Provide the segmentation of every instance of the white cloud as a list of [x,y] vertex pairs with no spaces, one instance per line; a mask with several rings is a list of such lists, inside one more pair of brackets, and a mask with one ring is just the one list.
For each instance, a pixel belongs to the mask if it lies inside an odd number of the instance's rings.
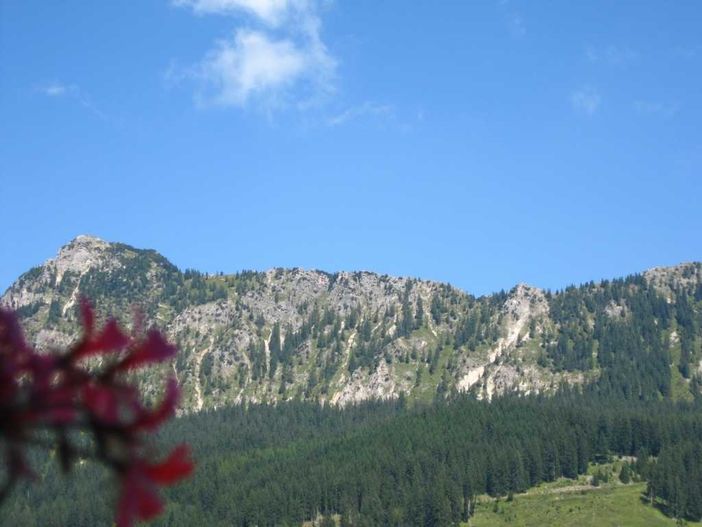
[[613,66],[617,66],[636,61],[639,57],[639,53],[627,46],[623,47],[613,46],[608,46],[599,48],[591,46],[586,47],[585,54],[586,58],[591,62],[596,63],[604,63]]
[[221,41],[215,49],[209,52],[200,66],[200,77],[209,89],[209,95],[205,95],[206,100],[223,105],[243,105],[254,95],[272,95],[293,83],[311,66],[304,52],[289,40],[271,40],[265,33],[248,30],[238,30],[232,41]]
[[231,38],[219,40],[197,65],[191,68],[186,76],[198,82],[196,99],[201,105],[244,106],[255,103],[269,109],[289,104],[305,107],[332,91],[336,62],[321,39],[321,21],[317,13],[317,3],[311,0],[175,0],[176,5],[190,7],[195,13],[225,15],[247,15],[258,27],[238,27]]
[[678,46],[672,50],[672,55],[677,58],[688,59],[694,59],[699,55],[702,50],[702,46]]
[[654,101],[647,101],[639,100],[634,102],[634,108],[638,113],[648,115],[654,115],[666,118],[671,118],[675,116],[679,109],[679,105],[676,103],[666,103]]
[[37,87],[37,91],[47,96],[52,97],[59,97],[64,95],[72,91],[74,87],[65,85],[59,82],[52,82],[47,84],[41,85]]
[[589,115],[593,115],[599,108],[601,101],[601,97],[598,91],[594,88],[590,86],[585,86],[571,93],[570,100],[573,107],[576,111]]
[[512,36],[518,38],[522,37],[526,35],[526,26],[523,18],[517,13],[515,12],[510,15],[509,20],[509,26]]
[[107,116],[92,102],[91,98],[87,95],[75,84],[68,84],[58,81],[41,84],[35,87],[36,91],[48,97],[56,98],[67,97],[79,103],[84,108],[101,119],[108,120]]
[[266,23],[274,26],[280,24],[286,13],[292,8],[297,6],[302,7],[307,2],[294,2],[290,0],[174,0],[174,4],[178,6],[186,6],[192,8],[195,13],[202,14],[218,14],[222,15],[233,14],[240,12],[245,12],[257,17]]
[[329,119],[327,123],[331,126],[338,126],[346,123],[352,120],[364,117],[387,117],[392,115],[393,111],[393,107],[389,105],[381,105],[368,101],[360,105],[349,107],[344,111]]
[[507,27],[513,38],[521,38],[525,36],[527,32],[526,24],[524,19],[520,13],[511,5],[509,0],[500,0],[498,4],[507,25]]

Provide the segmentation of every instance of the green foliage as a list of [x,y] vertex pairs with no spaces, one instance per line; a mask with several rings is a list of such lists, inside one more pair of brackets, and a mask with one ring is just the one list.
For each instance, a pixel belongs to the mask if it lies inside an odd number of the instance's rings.
[[663,446],[657,462],[652,470],[652,476],[649,482],[647,492],[650,498],[662,500],[667,511],[676,518],[687,519],[698,521],[702,520],[702,445],[698,438],[678,438]]
[[[179,419],[163,432],[163,441],[188,441],[194,446],[199,470],[192,481],[169,491],[170,510],[156,525],[298,525],[319,516],[341,515],[340,521],[358,525],[454,525],[471,517],[478,495],[514,496],[514,502],[500,500],[498,515],[502,517],[523,500],[518,494],[541,482],[586,473],[590,461],[605,453],[632,456],[645,451],[660,457],[655,469],[665,478],[673,474],[671,481],[696,481],[700,456],[698,434],[702,426],[702,413],[697,405],[617,400],[564,393],[555,398],[531,397],[504,397],[489,403],[462,397],[452,402],[409,408],[402,402],[369,403],[342,409],[302,403],[227,408]],[[101,484],[101,475],[86,467],[80,477],[68,484],[52,472],[44,472],[44,483],[16,494],[12,508],[0,509],[0,522],[15,525],[18,519],[40,525],[101,525],[101,518],[109,518],[109,505],[95,498],[93,489]],[[689,489],[684,499],[665,493],[656,475],[653,485],[658,500],[670,500],[672,511],[690,516],[695,512],[695,494]]]
[[42,302],[34,302],[20,307],[16,311],[17,316],[21,318],[26,317],[30,317],[37,313],[42,307]]
[[[556,369],[572,371],[596,368],[600,371],[599,381],[591,388],[601,393],[640,399],[655,399],[672,396],[670,332],[676,328],[680,336],[682,352],[677,366],[683,377],[689,377],[689,365],[700,354],[695,346],[700,333],[702,310],[683,288],[673,290],[673,301],[669,302],[638,274],[626,278],[569,288],[550,296],[550,317],[555,325],[555,330],[544,334],[544,345],[549,358]],[[545,366],[549,364],[541,356],[538,364]]]
[[629,484],[631,481],[631,470],[628,463],[624,463],[620,471],[619,478],[620,482],[624,484]]

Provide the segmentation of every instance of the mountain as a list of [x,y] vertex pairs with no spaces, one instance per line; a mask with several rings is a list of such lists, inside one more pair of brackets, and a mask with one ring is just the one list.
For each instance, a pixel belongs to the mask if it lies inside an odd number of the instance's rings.
[[624,278],[574,286],[554,293],[519,283],[510,291],[477,298],[446,284],[363,272],[328,273],[314,270],[289,269],[210,275],[191,270],[181,271],[159,253],[81,235],[60,249],[57,256],[23,274],[0,298],[0,304],[16,309],[31,340],[42,350],[74,340],[79,332],[76,305],[81,295],[91,298],[102,315],[114,314],[128,326],[137,305],[147,319],[162,328],[181,348],[174,369],[184,389],[184,407],[192,411],[246,401],[268,402],[300,398],[343,405],[372,398],[397,398],[428,400],[470,390],[483,399],[506,391],[553,392],[563,384],[640,399],[689,399],[699,393],[702,368],[702,263],[690,263],[654,269]]

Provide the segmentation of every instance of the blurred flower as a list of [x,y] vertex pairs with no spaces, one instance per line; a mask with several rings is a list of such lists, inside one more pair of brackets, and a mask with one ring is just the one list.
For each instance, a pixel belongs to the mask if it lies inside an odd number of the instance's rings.
[[[0,490],[0,503],[20,478],[33,477],[24,453],[27,445],[40,443],[44,437],[40,433],[49,430],[56,440],[48,446],[55,448],[63,471],[69,471],[74,460],[79,457],[92,457],[112,469],[121,482],[116,521],[118,527],[129,527],[137,520],[150,520],[164,509],[157,487],[178,482],[192,473],[194,466],[187,446],[177,446],[161,463],[151,463],[153,452],[147,443],[148,433],[156,430],[175,413],[180,391],[174,378],[167,379],[163,401],[153,409],[143,406],[138,389],[123,378],[124,373],[173,358],[177,351],[158,330],[150,330],[145,336],[125,334],[113,318],[96,332],[94,311],[86,300],[81,305],[83,336],[79,342],[64,352],[41,354],[27,345],[15,314],[11,311],[0,308],[0,444],[4,447],[7,478]],[[92,436],[93,449],[87,452],[71,442],[68,433],[73,430],[80,430]],[[85,367],[84,359],[103,355],[102,366],[93,368]]]

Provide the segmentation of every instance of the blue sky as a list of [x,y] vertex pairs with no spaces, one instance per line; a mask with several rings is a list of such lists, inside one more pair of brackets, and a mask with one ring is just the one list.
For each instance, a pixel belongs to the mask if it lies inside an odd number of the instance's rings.
[[58,248],[81,232],[160,251],[177,265],[211,272],[295,266],[328,270],[366,270],[445,281],[480,295],[521,282],[551,288],[702,258],[702,35],[700,2],[406,2],[283,0],[166,0],[104,2],[4,0],[0,2],[0,194],[2,202],[0,289],[4,290],[20,273],[54,255]]

